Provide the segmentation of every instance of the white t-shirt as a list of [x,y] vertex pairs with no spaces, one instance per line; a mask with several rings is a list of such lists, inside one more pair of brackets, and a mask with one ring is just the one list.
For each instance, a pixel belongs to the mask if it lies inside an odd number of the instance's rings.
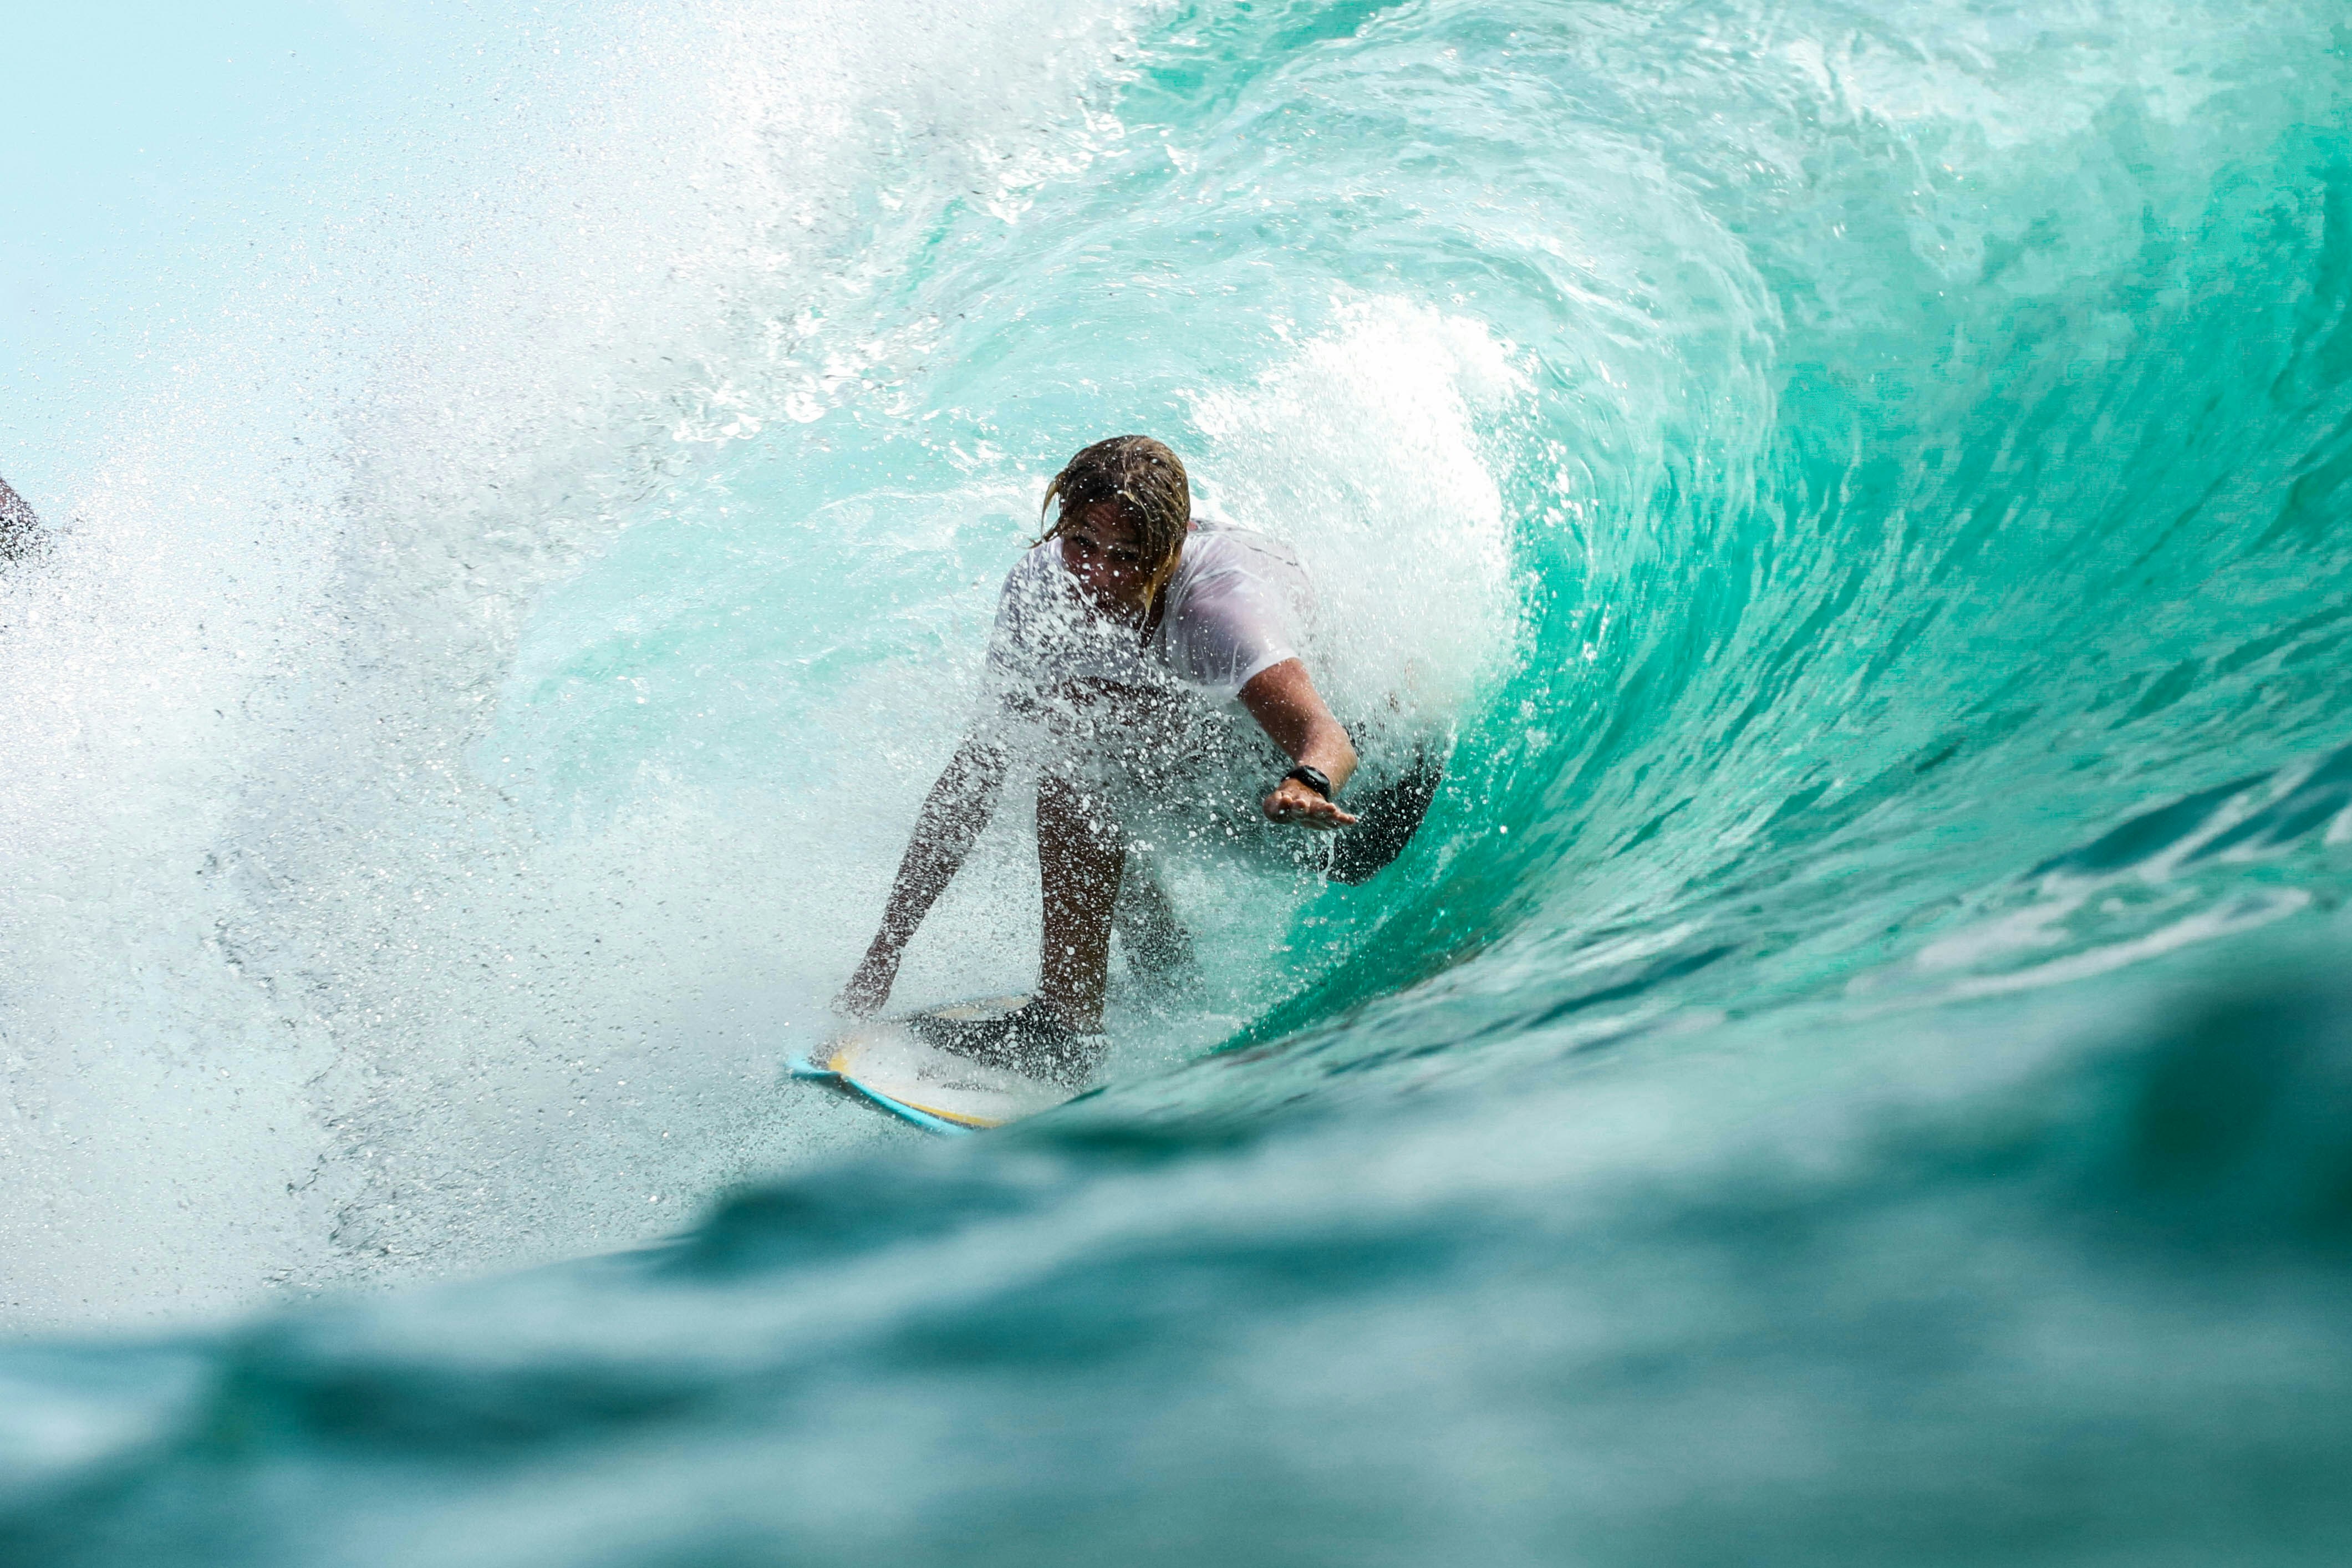
[[1299,654],[1316,611],[1312,586],[1293,552],[1286,545],[1197,509],[1176,570],[1165,589],[1165,608],[1150,636],[1110,621],[1093,609],[1060,557],[1061,540],[1050,539],[1028,551],[1006,576],[987,659],[992,686],[1003,698],[1048,690],[1072,680],[1098,680],[1148,688],[1184,687],[1217,700],[1232,700],[1256,674]]

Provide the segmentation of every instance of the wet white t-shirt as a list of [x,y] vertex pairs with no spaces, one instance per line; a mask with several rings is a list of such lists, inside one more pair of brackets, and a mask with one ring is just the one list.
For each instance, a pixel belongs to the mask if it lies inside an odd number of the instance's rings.
[[1066,682],[1097,680],[1149,688],[1183,687],[1215,700],[1231,700],[1255,675],[1299,654],[1316,610],[1312,586],[1288,546],[1197,509],[1177,568],[1165,589],[1165,610],[1150,636],[1109,621],[1094,611],[1060,557],[1061,541],[1050,539],[1028,551],[1007,575],[987,658],[992,685],[1003,698],[1052,689]]

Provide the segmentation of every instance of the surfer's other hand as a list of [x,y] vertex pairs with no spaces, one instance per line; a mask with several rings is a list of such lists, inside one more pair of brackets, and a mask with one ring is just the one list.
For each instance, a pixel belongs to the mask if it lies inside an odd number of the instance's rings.
[[883,951],[878,944],[866,957],[833,1005],[837,1012],[858,1017],[871,1016],[887,1002],[898,961],[897,952]]
[[1263,801],[1263,809],[1268,819],[1279,823],[1296,823],[1322,832],[1354,824],[1359,819],[1298,780],[1286,778]]

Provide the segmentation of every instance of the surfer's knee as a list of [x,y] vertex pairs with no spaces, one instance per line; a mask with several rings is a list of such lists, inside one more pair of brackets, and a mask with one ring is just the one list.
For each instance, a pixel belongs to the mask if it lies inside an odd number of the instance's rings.
[[1108,793],[1092,780],[1048,769],[1039,775],[1037,806],[1041,848],[1047,835],[1076,840],[1099,851],[1123,847],[1124,837]]

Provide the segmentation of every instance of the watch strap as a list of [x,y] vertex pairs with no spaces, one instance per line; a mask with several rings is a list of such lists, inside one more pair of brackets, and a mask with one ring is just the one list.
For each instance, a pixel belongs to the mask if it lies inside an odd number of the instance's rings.
[[1283,776],[1287,780],[1297,780],[1328,801],[1332,798],[1333,790],[1329,778],[1321,771],[1311,766],[1302,764],[1292,769]]

